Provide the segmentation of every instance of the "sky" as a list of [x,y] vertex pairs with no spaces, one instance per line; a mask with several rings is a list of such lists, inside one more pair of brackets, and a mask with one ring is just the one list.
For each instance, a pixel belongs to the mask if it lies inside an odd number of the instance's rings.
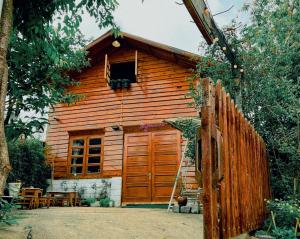
[[[201,52],[201,48],[199,52],[199,43],[203,38],[200,32],[194,23],[185,6],[176,4],[182,2],[179,0],[143,0],[118,0],[119,5],[114,14],[115,19],[117,24],[121,27],[121,31],[129,33],[151,40],[178,48],[184,50],[199,54]],[[246,24],[249,20],[249,17],[240,10],[245,1],[246,0],[207,0],[207,3],[212,13],[215,14],[224,11],[233,6],[232,10],[214,17],[219,27],[229,24],[233,18]],[[99,29],[94,19],[90,17],[86,14],[80,29],[86,37],[95,39],[110,29]]]

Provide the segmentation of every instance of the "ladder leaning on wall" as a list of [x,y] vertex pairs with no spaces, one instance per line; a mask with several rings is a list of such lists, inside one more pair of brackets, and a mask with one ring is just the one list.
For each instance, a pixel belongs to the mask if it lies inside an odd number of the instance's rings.
[[186,181],[187,175],[187,167],[183,167],[189,165],[185,156],[187,149],[187,145],[188,145],[190,141],[188,138],[185,143],[183,152],[181,156],[181,160],[180,163],[175,180],[172,192],[168,206],[168,210],[169,212],[172,207],[172,201],[173,201],[177,186],[178,182],[180,178],[182,179],[181,194],[182,196],[186,196],[190,199],[188,200],[194,199],[192,200],[197,200],[199,194],[201,193],[199,189],[197,190],[192,190],[187,188],[187,179]]
[[[179,167],[177,173],[174,184],[172,192],[169,203],[168,207],[168,211],[170,211],[172,203],[174,196],[177,186],[178,181],[180,177],[182,166],[184,161],[187,148],[187,147],[189,140],[186,140],[184,148],[184,151],[181,156],[181,159]],[[186,180],[185,181],[186,183]]]

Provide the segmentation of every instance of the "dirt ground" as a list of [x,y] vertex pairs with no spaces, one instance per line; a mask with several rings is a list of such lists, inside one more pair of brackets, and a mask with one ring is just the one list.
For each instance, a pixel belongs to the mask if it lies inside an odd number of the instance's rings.
[[[165,209],[108,208],[78,207],[74,208],[56,208],[19,211],[23,219],[18,219],[18,225],[11,226],[4,230],[0,230],[0,239],[25,239],[29,238],[36,239],[130,239],[201,239],[203,227],[202,216],[197,214],[176,214],[172,212],[168,213]],[[33,237],[27,237],[29,232]]]

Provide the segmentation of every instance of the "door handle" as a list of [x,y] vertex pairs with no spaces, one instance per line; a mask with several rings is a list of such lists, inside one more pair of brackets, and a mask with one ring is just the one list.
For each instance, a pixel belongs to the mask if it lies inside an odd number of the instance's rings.
[[151,179],[152,174],[151,173],[150,171],[148,174],[149,179]]

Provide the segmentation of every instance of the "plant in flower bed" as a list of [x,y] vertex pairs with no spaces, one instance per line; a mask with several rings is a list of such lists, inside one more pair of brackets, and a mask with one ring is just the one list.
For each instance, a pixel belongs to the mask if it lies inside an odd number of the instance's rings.
[[105,180],[102,180],[103,186],[99,195],[99,200],[100,198],[99,203],[100,207],[109,207],[110,205],[110,201],[111,201],[109,197],[109,191],[111,187],[111,183]]
[[265,221],[265,225],[264,230],[256,232],[256,234],[259,238],[263,235],[269,235],[279,239],[296,239],[297,237],[295,233],[296,225],[296,221],[300,219],[300,200],[295,198],[289,198],[285,200],[278,199],[272,200],[267,201],[267,206],[270,211],[272,216]]
[[92,204],[96,202],[96,199],[94,198],[85,198],[87,199],[83,199],[81,202],[82,206],[86,206],[90,207],[91,205]]
[[99,203],[100,205],[100,207],[109,207],[110,206],[110,202],[111,200],[107,197],[100,199]]

